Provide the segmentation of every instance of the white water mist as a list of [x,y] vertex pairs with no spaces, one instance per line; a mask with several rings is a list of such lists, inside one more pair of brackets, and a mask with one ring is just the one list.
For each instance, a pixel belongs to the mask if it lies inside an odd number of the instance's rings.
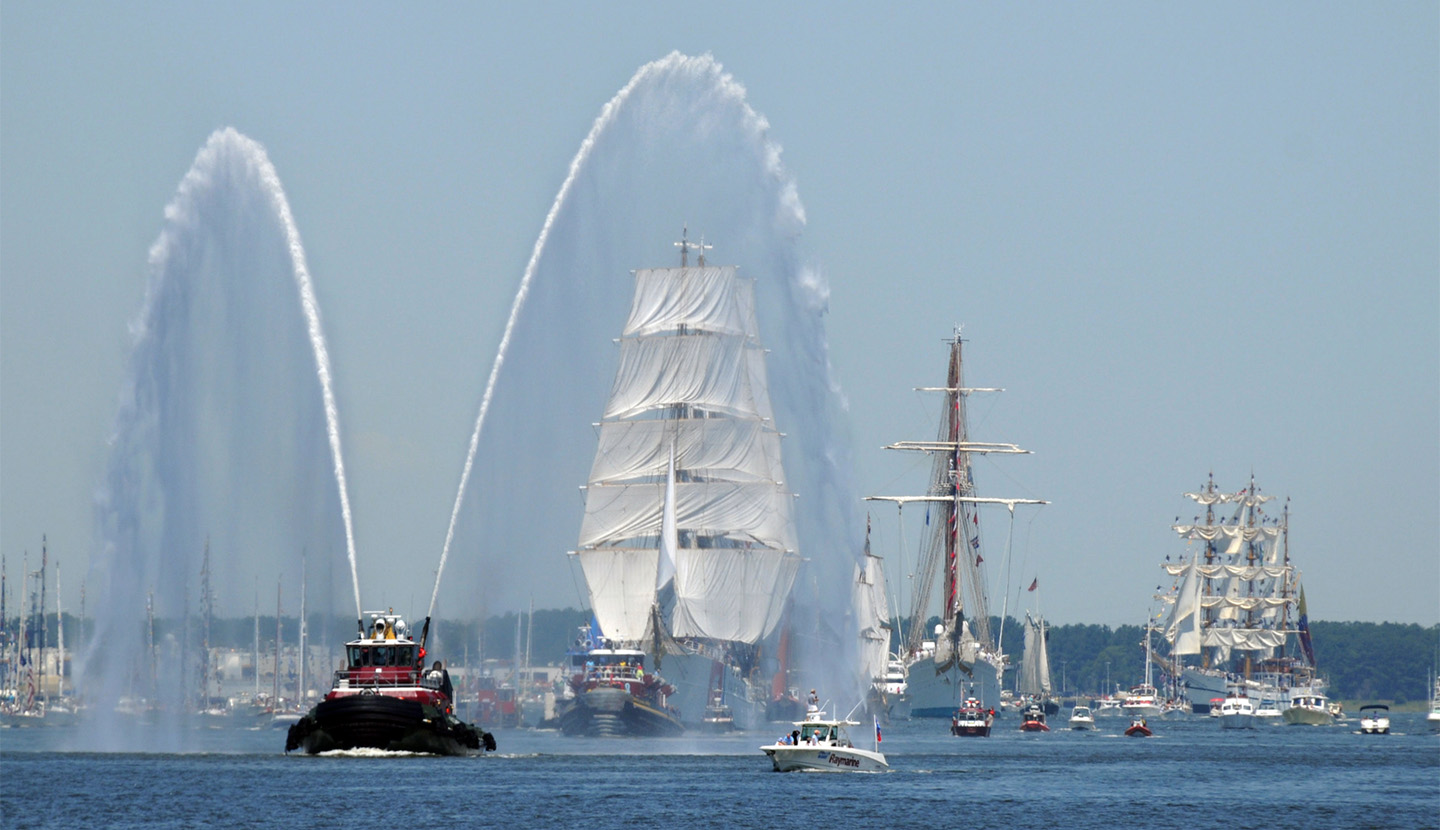
[[830,687],[837,697],[861,692],[849,668],[856,643],[848,613],[851,575],[863,531],[851,473],[840,391],[831,371],[823,319],[829,292],[820,273],[802,264],[796,246],[806,218],[793,177],[783,167],[767,121],[747,105],[744,89],[709,56],[689,57],[675,53],[641,68],[600,113],[577,153],[540,233],[522,278],[482,398],[441,554],[441,572],[454,547],[467,551],[468,565],[443,582],[438,573],[431,613],[442,589],[504,608],[509,596],[545,595],[558,604],[584,604],[583,586],[560,573],[577,537],[584,504],[576,488],[585,482],[597,439],[590,425],[601,413],[618,358],[612,341],[621,329],[632,293],[631,269],[679,263],[673,246],[684,224],[712,245],[711,263],[740,265],[742,275],[756,278],[761,338],[769,348],[770,389],[779,429],[786,434],[785,465],[799,498],[795,509],[803,554],[809,560],[795,586],[799,652],[814,658],[807,676]]
[[[254,583],[289,582],[298,596],[303,550],[311,554],[311,607],[325,613],[339,610],[346,569],[358,614],[360,608],[354,538],[330,362],[314,288],[296,226],[278,176],[263,147],[231,128],[210,135],[165,211],[165,226],[150,251],[146,299],[132,327],[134,346],[110,448],[107,474],[97,494],[97,546],[91,583],[98,586],[95,636],[79,671],[83,690],[101,724],[88,732],[93,743],[116,748],[172,748],[185,742],[176,718],[155,729],[136,729],[113,713],[118,700],[179,711],[192,694],[199,644],[189,641],[185,620],[200,610],[199,563],[206,540],[210,540],[216,608],[220,616],[248,616]],[[146,618],[149,604],[158,622],[153,644]]]

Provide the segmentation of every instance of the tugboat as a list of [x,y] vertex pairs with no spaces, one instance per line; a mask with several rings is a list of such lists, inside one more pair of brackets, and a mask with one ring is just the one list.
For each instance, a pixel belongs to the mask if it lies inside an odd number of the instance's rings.
[[993,712],[983,708],[979,700],[972,697],[966,699],[963,704],[952,717],[951,735],[956,736],[968,736],[989,737],[994,719]]
[[589,648],[593,634],[591,626],[582,626],[580,638],[581,648],[570,652],[571,663],[569,683],[575,698],[559,716],[559,727],[564,734],[603,737],[630,736],[675,736],[683,733],[685,729],[667,698],[676,691],[655,672],[647,672],[644,665],[645,653],[638,649],[622,648],[602,637],[598,639],[599,647]]
[[405,621],[392,612],[370,612],[371,629],[360,628],[359,638],[346,644],[347,667],[335,672],[331,692],[287,731],[286,752],[303,748],[307,754],[362,748],[462,756],[472,750],[495,750],[493,735],[458,719],[453,715],[453,694],[448,675],[437,660],[431,671],[424,670],[424,644],[430,623],[427,617],[419,644],[411,638]]

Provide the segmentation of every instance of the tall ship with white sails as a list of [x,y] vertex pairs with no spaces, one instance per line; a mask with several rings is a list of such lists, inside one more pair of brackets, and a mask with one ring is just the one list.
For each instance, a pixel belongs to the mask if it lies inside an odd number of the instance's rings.
[[[645,652],[672,690],[664,702],[676,717],[696,725],[718,690],[740,729],[760,725],[769,696],[769,679],[759,676],[760,643],[778,627],[800,563],[793,514],[794,495],[787,489],[756,318],[754,280],[740,277],[735,266],[707,266],[702,245],[681,239],[681,267],[637,270],[631,309],[619,341],[619,364],[598,430],[598,447],[585,491],[585,510],[577,551],[596,620],[609,648]],[[688,266],[689,251],[699,248],[698,265]]]
[[[934,441],[903,441],[885,448],[928,453],[933,457],[929,486],[925,496],[872,496],[867,499],[896,502],[903,518],[905,506],[919,504],[923,510],[925,529],[900,656],[906,666],[909,713],[913,717],[950,717],[966,698],[977,698],[985,708],[999,708],[1001,683],[1007,663],[1000,643],[992,633],[979,515],[981,505],[1006,506],[1011,523],[1006,542],[1007,557],[1016,505],[1047,503],[1037,499],[979,497],[972,472],[971,455],[1029,453],[1013,444],[973,441],[967,424],[967,399],[974,394],[1004,391],[996,388],[966,388],[963,383],[962,339],[958,329],[948,341],[949,357],[945,387],[921,387],[917,391],[940,393],[943,401],[938,433]],[[933,633],[926,630],[926,620],[937,610],[941,621]],[[941,579],[939,609],[933,607],[936,576]]]
[[1263,506],[1275,498],[1261,493],[1252,476],[1249,485],[1235,494],[1217,490],[1212,475],[1202,490],[1184,494],[1205,510],[1188,523],[1176,522],[1174,529],[1190,548],[1178,561],[1165,561],[1161,566],[1180,583],[1177,591],[1162,599],[1173,604],[1163,632],[1170,649],[1167,668],[1179,678],[1195,713],[1209,712],[1212,700],[1226,698],[1228,689],[1242,688],[1252,700],[1289,700],[1291,690],[1303,688],[1322,694],[1326,684],[1316,674],[1299,571],[1292,565],[1288,543],[1289,502],[1276,516],[1268,515]]

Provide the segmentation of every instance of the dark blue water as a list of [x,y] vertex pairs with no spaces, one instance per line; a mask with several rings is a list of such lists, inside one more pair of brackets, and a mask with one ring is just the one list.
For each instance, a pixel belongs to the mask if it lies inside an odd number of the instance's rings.
[[989,739],[948,737],[945,721],[893,723],[881,745],[893,768],[888,774],[774,773],[757,747],[775,737],[767,734],[609,742],[522,731],[497,733],[501,752],[487,757],[443,758],[422,756],[322,757],[283,754],[284,730],[201,729],[192,736],[199,751],[183,754],[104,754],[64,751],[75,736],[59,726],[0,730],[0,819],[11,828],[136,827],[510,827],[591,830],[616,827],[697,827],[1176,828],[1294,830],[1313,828],[1440,828],[1440,737],[1427,732],[1422,715],[1396,714],[1392,736],[1354,735],[1355,723],[1332,728],[1266,726],[1254,731],[1225,731],[1212,719],[1154,720],[1156,738],[1123,738],[1121,719],[1110,720],[1096,733],[1021,734],[1003,719]]

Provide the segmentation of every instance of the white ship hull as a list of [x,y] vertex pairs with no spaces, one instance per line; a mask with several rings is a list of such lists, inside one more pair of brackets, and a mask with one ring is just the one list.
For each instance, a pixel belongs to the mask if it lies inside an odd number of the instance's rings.
[[806,770],[823,771],[881,772],[888,769],[888,764],[883,754],[852,747],[769,745],[760,748],[772,760],[775,771],[782,772]]
[[909,665],[907,693],[910,718],[951,718],[967,697],[978,698],[984,708],[1000,711],[1000,687],[995,667],[987,662],[978,662],[970,668],[974,676],[968,676],[956,666],[943,673],[936,674],[933,659],[924,658]]

